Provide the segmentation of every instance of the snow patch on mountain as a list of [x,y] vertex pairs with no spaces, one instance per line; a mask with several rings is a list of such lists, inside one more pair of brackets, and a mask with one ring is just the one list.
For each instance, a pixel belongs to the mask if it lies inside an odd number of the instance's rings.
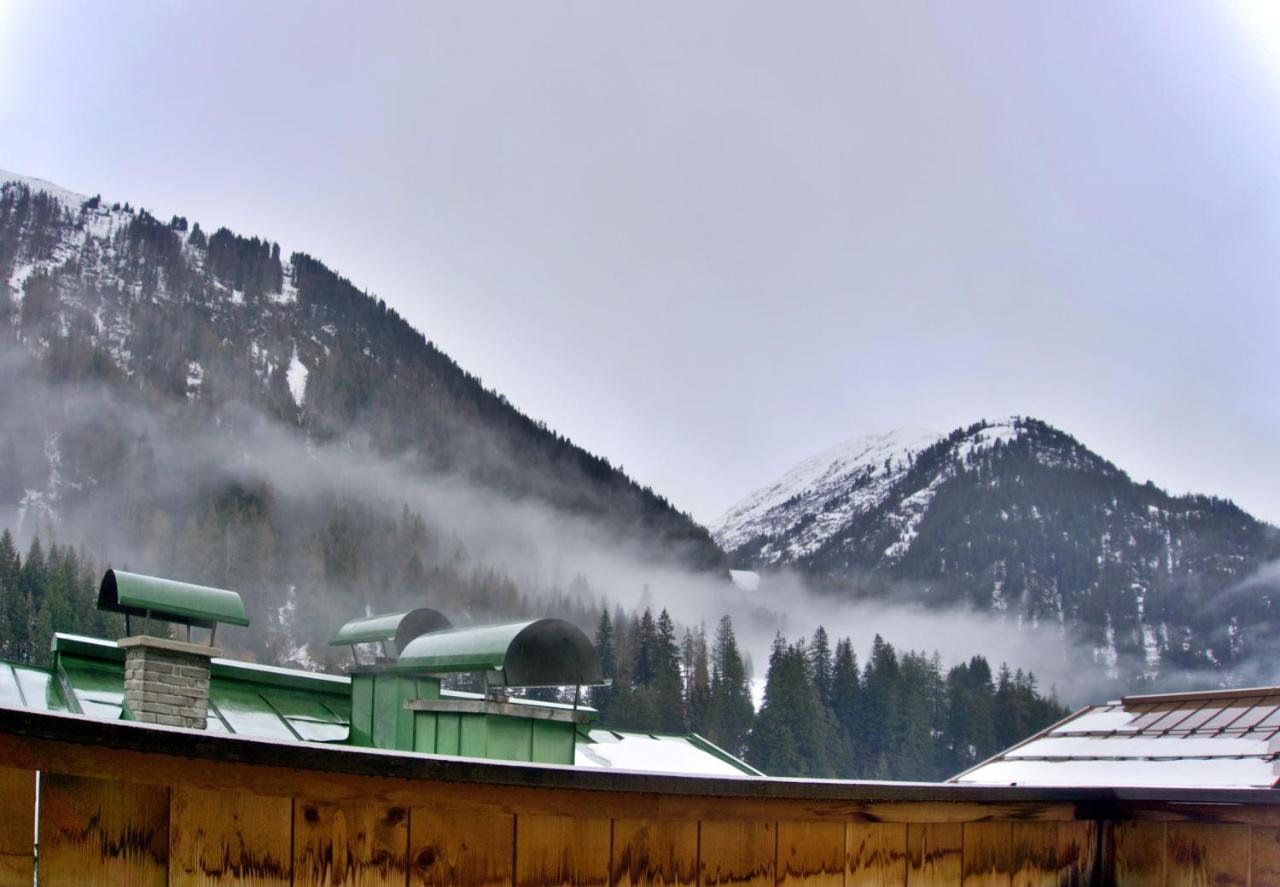
[[785,551],[777,551],[774,560],[796,557],[815,550],[856,515],[882,503],[890,488],[910,466],[915,454],[942,438],[938,432],[918,428],[905,428],[852,439],[798,464],[774,483],[759,489],[728,510],[711,528],[715,539],[728,552],[761,535],[788,535]]
[[306,387],[309,371],[299,358],[296,346],[295,345],[287,372],[287,380],[290,391],[297,406],[302,407],[305,401]]
[[0,185],[14,182],[24,185],[33,192],[43,191],[49,194],[70,209],[74,211],[89,198],[85,195],[71,191],[46,180],[10,172],[0,169]]

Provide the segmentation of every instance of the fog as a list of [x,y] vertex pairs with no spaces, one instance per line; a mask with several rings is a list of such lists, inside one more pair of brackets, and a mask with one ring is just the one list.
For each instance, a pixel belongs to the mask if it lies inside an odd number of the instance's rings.
[[[19,382],[0,389],[0,446],[4,446],[6,511],[0,516],[25,546],[32,536],[85,546],[99,567],[112,565],[210,583],[196,552],[178,545],[168,557],[140,535],[139,523],[152,507],[182,517],[206,490],[268,486],[284,526],[314,528],[324,503],[355,503],[394,521],[405,507],[421,515],[433,535],[445,543],[439,557],[507,574],[536,611],[547,600],[583,595],[583,607],[667,608],[680,626],[713,628],[728,613],[760,683],[774,636],[809,637],[822,624],[833,639],[849,637],[863,661],[877,633],[900,650],[937,651],[947,666],[981,653],[996,667],[1002,662],[1036,672],[1042,690],[1053,688],[1071,704],[1096,701],[1106,682],[1091,650],[1071,642],[1059,625],[1033,626],[964,609],[933,610],[910,602],[919,597],[907,586],[877,600],[812,590],[798,574],[765,575],[758,590],[745,591],[721,575],[684,571],[638,536],[621,537],[588,520],[551,509],[531,499],[511,501],[453,476],[423,476],[405,459],[383,456],[355,437],[319,446],[297,431],[238,402],[211,410],[123,397],[106,388],[47,383],[23,348],[0,348],[0,373]],[[248,603],[275,618],[293,590],[298,599],[291,625],[279,626],[300,643],[323,644],[339,622],[375,607],[442,606],[455,621],[517,617],[524,613],[456,612],[458,602],[440,600],[440,589],[392,587],[390,591],[331,585],[307,566],[302,551],[285,551],[276,587],[238,587]],[[282,543],[304,546],[305,533]]]

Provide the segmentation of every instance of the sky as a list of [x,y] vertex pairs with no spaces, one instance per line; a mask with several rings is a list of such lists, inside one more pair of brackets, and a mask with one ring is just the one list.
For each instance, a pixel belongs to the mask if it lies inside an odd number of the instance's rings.
[[1143,482],[1232,498],[1259,517],[1280,524],[1280,15],[1269,2],[1136,2],[666,3],[74,3],[0,0],[0,167],[237,232],[308,252],[383,299],[489,386],[706,522],[798,461],[847,438],[907,425],[946,431],[985,417],[1034,415],[1068,431]]

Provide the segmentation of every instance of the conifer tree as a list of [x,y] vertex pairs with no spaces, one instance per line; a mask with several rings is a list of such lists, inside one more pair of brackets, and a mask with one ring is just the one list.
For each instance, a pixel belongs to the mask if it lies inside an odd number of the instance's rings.
[[[617,662],[614,638],[614,628],[607,609],[603,607],[595,637],[595,643],[601,666],[602,673],[606,680],[616,680]],[[613,686],[592,687],[589,694],[591,703],[598,711],[602,722],[607,719],[614,690]]]
[[655,672],[654,679],[655,701],[659,714],[659,729],[665,732],[680,733],[687,729],[679,648],[677,644],[674,623],[668,611],[664,608],[660,613],[657,623],[655,645]]
[[821,624],[816,630],[808,651],[814,686],[823,705],[830,706],[832,702],[832,674],[833,668],[832,653],[827,632]]
[[712,665],[707,722],[707,738],[733,754],[741,756],[746,752],[747,739],[751,731],[754,714],[749,681],[744,663],[737,646],[736,638],[730,617],[725,614],[718,624],[712,650]]

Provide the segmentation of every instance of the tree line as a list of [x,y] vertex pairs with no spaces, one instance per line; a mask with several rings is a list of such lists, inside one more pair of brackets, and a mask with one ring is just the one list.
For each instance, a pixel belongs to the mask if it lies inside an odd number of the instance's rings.
[[900,654],[878,634],[861,669],[850,639],[839,640],[832,649],[827,631],[819,626],[811,641],[776,638],[771,650],[761,709],[753,709],[750,668],[738,647],[730,616],[721,617],[709,645],[704,627],[679,633],[665,608],[655,619],[648,608],[641,615],[603,612],[594,635],[605,673],[613,678],[611,686],[592,689],[591,700],[606,727],[658,732],[696,732],[771,775],[834,778],[941,780],[961,771],[1062,718],[1067,712],[1052,693],[1043,696],[1032,673],[1002,665],[996,674],[982,655],[944,671],[940,656],[911,651]]
[[[1002,666],[996,675],[981,655],[944,672],[939,655],[898,651],[878,635],[862,668],[848,638],[832,644],[821,626],[809,641],[777,637],[771,650],[760,711],[753,706],[751,664],[738,643],[731,617],[725,614],[713,627],[679,627],[669,613],[592,606],[592,589],[580,576],[566,592],[550,591],[536,600],[520,593],[509,578],[490,570],[454,575],[450,610],[466,609],[489,618],[554,614],[583,625],[596,618],[595,642],[609,685],[588,691],[603,726],[644,732],[697,733],[773,776],[941,780],[1016,742],[1066,714],[1054,696],[1041,695],[1032,674]],[[85,550],[34,537],[22,557],[9,530],[0,533],[0,656],[13,662],[46,664],[55,630],[114,639],[122,633],[121,617],[96,610],[98,571]],[[245,656],[286,662],[271,630],[243,637]],[[447,587],[440,569],[425,566],[415,551],[408,559],[406,581],[415,587]],[[400,543],[425,533],[419,518],[406,510],[393,525]],[[328,552],[326,570],[335,580],[350,563],[336,544]],[[270,562],[267,551],[259,550],[245,562]],[[339,669],[339,658],[328,654],[319,664]]]

